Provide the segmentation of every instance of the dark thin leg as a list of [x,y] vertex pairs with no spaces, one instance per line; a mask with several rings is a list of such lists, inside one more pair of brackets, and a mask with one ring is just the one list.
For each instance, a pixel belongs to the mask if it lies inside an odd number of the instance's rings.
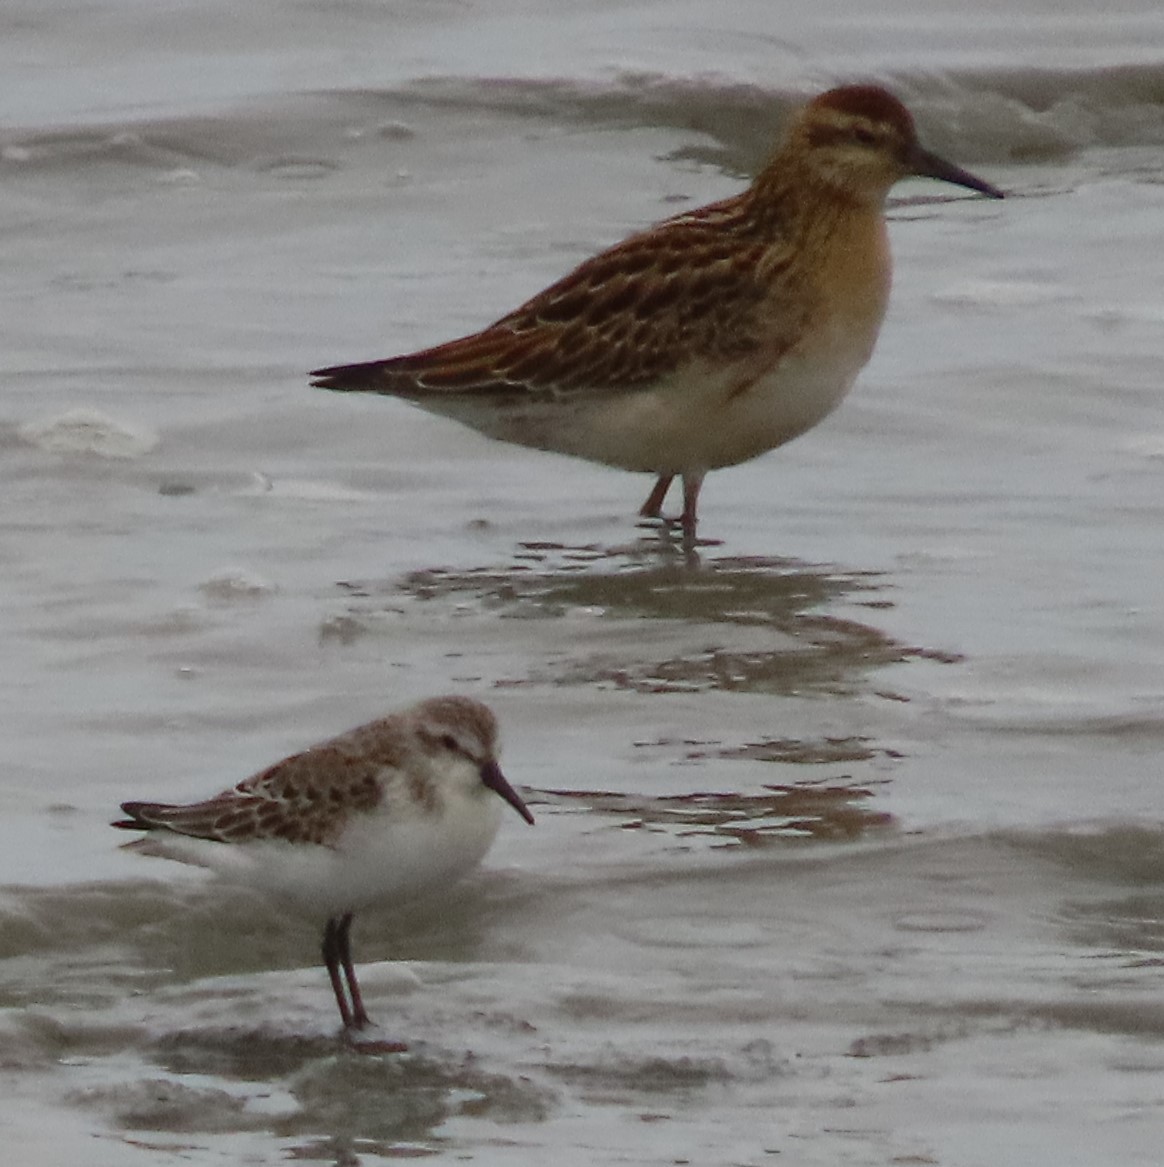
[[345,922],[350,925],[351,915],[329,918],[325,926],[322,947],[322,953],[345,1029],[350,1029],[353,1024],[353,1016],[346,997],[340,971],[340,966],[345,945],[341,941],[341,933],[346,939],[346,929]]
[[353,917],[352,913],[347,913],[340,918],[337,932],[338,952],[347,984],[351,1000],[351,1020],[344,1023],[350,1027],[362,1028],[371,1022],[364,1007],[351,955],[350,942],[350,929]]
[[661,518],[661,513],[663,502],[675,475],[669,474],[659,476],[646,501],[639,512],[640,517],[654,519]]

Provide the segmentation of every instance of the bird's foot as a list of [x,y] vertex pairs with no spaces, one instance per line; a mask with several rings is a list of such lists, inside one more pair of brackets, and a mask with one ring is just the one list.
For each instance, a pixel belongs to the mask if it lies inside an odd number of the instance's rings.
[[683,516],[668,516],[661,514],[640,514],[639,521],[636,525],[640,528],[656,531],[672,539],[677,535],[685,549],[716,547],[723,545],[723,540],[717,539],[700,538]]
[[347,1046],[357,1053],[368,1055],[375,1055],[407,1052],[410,1047],[406,1041],[376,1036],[375,1028],[365,1015],[361,1024],[355,1020],[342,1031],[342,1039]]

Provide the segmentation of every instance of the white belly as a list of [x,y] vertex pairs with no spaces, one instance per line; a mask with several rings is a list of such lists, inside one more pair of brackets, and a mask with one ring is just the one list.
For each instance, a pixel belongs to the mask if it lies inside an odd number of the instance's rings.
[[533,406],[520,412],[468,422],[493,436],[634,471],[668,474],[714,469],[743,462],[786,443],[816,425],[841,402],[871,354],[880,321],[880,315],[866,327],[839,326],[816,331],[813,345],[794,349],[766,368],[758,360],[717,369],[697,364],[649,389],[620,393],[594,393],[590,398]]

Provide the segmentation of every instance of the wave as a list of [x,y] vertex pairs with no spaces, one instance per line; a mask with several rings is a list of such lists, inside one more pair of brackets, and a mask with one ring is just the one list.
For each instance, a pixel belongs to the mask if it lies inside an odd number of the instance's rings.
[[[1074,925],[1126,931],[1125,947],[1148,951],[1164,951],[1164,823],[1102,819],[997,830],[878,831],[862,845],[838,844],[836,831],[808,840],[789,835],[770,848],[734,851],[735,859],[711,864],[694,853],[686,863],[675,853],[665,875],[651,864],[581,864],[568,879],[560,874],[549,883],[492,868],[436,899],[365,914],[369,961],[383,931],[391,932],[397,957],[428,960],[473,942],[474,919],[500,913],[518,922],[540,904],[565,903],[596,894],[596,888],[645,881],[651,886],[696,887],[729,879],[771,881],[774,870],[786,874],[798,869],[871,872],[888,887],[895,880],[914,884],[931,861],[961,872],[994,872],[1016,896],[1041,895],[1049,886],[1062,917]],[[315,960],[315,923],[254,892],[196,874],[166,880],[145,872],[141,879],[77,883],[46,887],[15,885],[0,887],[0,967],[18,961],[20,975],[44,973],[44,962],[83,965],[97,953],[179,980],[250,968],[310,966]],[[731,797],[703,794],[665,799],[598,792],[539,791],[538,802],[619,822],[628,810],[643,818],[711,816],[717,808],[731,810]],[[822,794],[820,786],[795,787],[795,797],[808,803]],[[0,998],[12,980],[0,975]],[[845,796],[868,794],[852,786]]]
[[[365,142],[407,139],[421,132],[417,127],[452,111],[572,125],[626,128],[669,128],[694,137],[674,153],[742,174],[753,173],[768,153],[790,108],[804,99],[804,90],[764,86],[715,75],[681,75],[623,71],[605,79],[427,76],[390,88],[319,91],[270,97],[205,115],[78,126],[13,128],[0,132],[0,175],[100,165],[159,171],[178,176],[211,168],[251,168],[295,181],[325,177]],[[889,74],[862,78],[887,84],[913,108],[926,141],[967,163],[1051,162],[1087,149],[1164,145],[1164,63],[1086,69],[1043,69]]]

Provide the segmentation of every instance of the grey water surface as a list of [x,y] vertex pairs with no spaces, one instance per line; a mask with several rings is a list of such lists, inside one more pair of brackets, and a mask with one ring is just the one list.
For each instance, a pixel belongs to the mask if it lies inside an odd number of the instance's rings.
[[[909,1164],[1101,1167],[1157,1163],[1164,1140],[1164,544],[1164,15],[1156,3],[818,3],[386,3],[7,0],[0,13],[0,492],[0,682],[6,759],[0,788],[0,1136],[11,1163],[368,1163],[410,1157],[489,1164]],[[697,561],[634,519],[647,479],[502,445],[394,402],[310,391],[306,369],[415,349],[483,326],[598,249],[660,217],[736,191],[760,163],[793,102],[853,78],[887,83],[909,103],[929,145],[1008,190],[1000,204],[920,181],[896,189],[890,224],[897,265],[892,305],[875,358],[840,411],[796,444],[705,483]],[[355,942],[370,1011],[405,1054],[341,1041],[312,925],[181,868],[125,854],[107,824],[123,798],[203,796],[304,745],[424,695],[451,689],[488,700],[504,724],[506,773],[528,794],[536,829],[510,815],[484,868],[449,897],[356,921]]]

